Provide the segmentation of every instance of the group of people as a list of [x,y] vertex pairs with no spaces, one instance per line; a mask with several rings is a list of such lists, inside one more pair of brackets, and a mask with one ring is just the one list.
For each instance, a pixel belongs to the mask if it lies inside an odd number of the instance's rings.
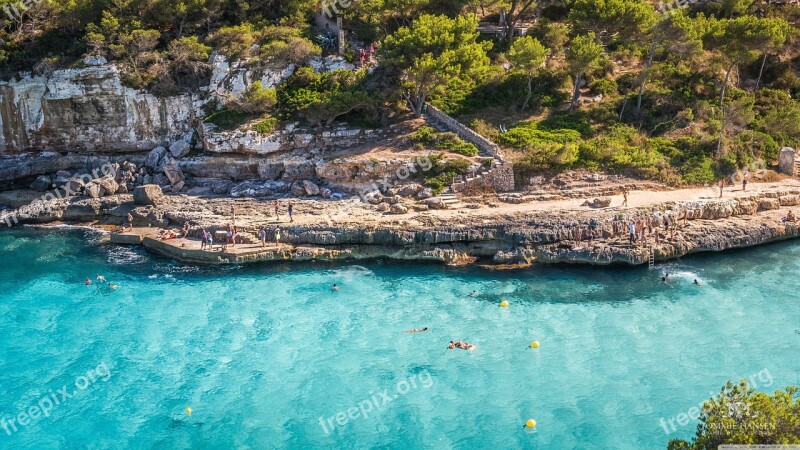
[[[681,221],[687,226],[689,215],[687,210],[679,214],[674,212],[654,213],[650,216],[644,215],[639,215],[629,218],[622,214],[611,220],[611,237],[627,234],[629,243],[646,242],[649,237],[654,237],[657,244],[662,237],[661,230],[663,230],[663,238],[673,239]],[[572,234],[576,242],[591,241],[598,237],[602,236],[602,230],[599,230],[600,224],[596,218],[591,218],[588,224],[579,223],[575,224],[575,230]]]
[[[270,230],[265,226],[258,230],[257,236],[261,243],[262,247],[266,247],[267,238],[270,234]],[[281,232],[279,227],[275,227],[274,231],[272,232],[272,236],[276,244],[280,244]]]
[[376,45],[377,44],[373,43],[368,46],[359,50],[359,65],[362,66],[372,62],[376,49]]
[[[96,278],[96,282],[105,284],[107,281],[103,275],[97,274]],[[112,289],[116,289],[120,286],[119,285],[112,282],[108,283],[108,287]],[[84,281],[85,286],[89,286],[93,284],[91,278],[86,277],[88,278]]]

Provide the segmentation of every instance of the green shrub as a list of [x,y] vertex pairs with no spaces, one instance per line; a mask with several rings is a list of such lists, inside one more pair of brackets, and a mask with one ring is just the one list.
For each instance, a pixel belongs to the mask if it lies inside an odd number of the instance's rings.
[[476,156],[480,153],[478,149],[474,144],[461,140],[455,133],[449,132],[436,132],[431,126],[420,126],[410,137],[417,142],[426,146],[432,147],[438,150],[446,150],[466,156]]
[[618,91],[618,86],[616,81],[612,79],[606,78],[601,78],[591,83],[589,87],[592,93],[597,94],[601,94],[605,96],[619,92]]
[[267,135],[272,133],[276,128],[278,122],[277,118],[272,117],[268,117],[260,121],[253,125],[252,129],[260,134]]
[[224,130],[232,130],[246,123],[252,116],[248,113],[231,109],[223,109],[213,113],[205,118],[204,121],[215,125]]
[[713,167],[713,162],[709,157],[703,156],[698,156],[686,161],[681,168],[681,172],[684,182],[695,184],[715,182],[716,176]]

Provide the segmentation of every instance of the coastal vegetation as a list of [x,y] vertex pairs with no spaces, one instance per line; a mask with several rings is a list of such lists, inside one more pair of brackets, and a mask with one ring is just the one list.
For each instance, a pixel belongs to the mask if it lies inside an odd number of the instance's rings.
[[798,397],[800,390],[797,386],[791,386],[782,391],[775,391],[773,395],[756,391],[748,385],[746,379],[736,384],[729,381],[718,396],[705,401],[699,415],[700,423],[695,437],[691,443],[680,439],[672,439],[668,445],[668,450],[716,450],[721,444],[748,444],[775,445],[800,444],[800,401]]
[[[0,75],[7,78],[24,69],[44,76],[59,68],[80,67],[85,56],[100,56],[120,67],[125,84],[161,95],[194,92],[208,83],[212,70],[209,58],[213,51],[252,67],[271,70],[298,68],[275,88],[253,83],[241,98],[230,98],[205,119],[228,129],[256,119],[258,133],[272,132],[280,120],[303,121],[320,128],[339,120],[380,128],[409,111],[420,117],[427,102],[471,125],[504,147],[521,175],[583,167],[679,184],[711,182],[760,160],[773,165],[781,146],[800,146],[800,47],[796,24],[800,9],[795,5],[745,0],[658,5],[642,0],[559,0],[548,2],[505,0],[457,1],[423,0],[409,3],[368,0],[333,9],[353,35],[344,44],[346,59],[355,60],[357,42],[376,45],[376,66],[318,72],[309,65],[314,58],[336,53],[335,37],[324,26],[326,6],[317,0],[257,0],[245,3],[222,0],[77,0],[73,2],[0,0]],[[469,156],[476,154],[474,146],[446,135],[418,136],[416,141],[425,146]],[[487,24],[498,24],[501,33],[482,33]]]

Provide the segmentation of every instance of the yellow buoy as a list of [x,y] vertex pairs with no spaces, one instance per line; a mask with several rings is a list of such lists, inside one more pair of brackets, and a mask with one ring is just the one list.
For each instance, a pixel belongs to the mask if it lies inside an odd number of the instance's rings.
[[192,409],[191,407],[187,407],[185,410],[188,415],[191,415],[192,413]]
[[525,427],[530,428],[535,428],[536,426],[536,421],[533,419],[528,419],[525,424]]
[[530,345],[531,348],[539,348],[540,345],[538,341],[532,341]]
[[504,300],[502,302],[501,300],[500,307],[508,307],[508,301]]

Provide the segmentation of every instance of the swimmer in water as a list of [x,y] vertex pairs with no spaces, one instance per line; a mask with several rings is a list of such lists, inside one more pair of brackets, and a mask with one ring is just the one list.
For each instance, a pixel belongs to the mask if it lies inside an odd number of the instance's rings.
[[477,291],[473,290],[469,296],[471,297],[475,297],[477,295]]
[[694,284],[699,286],[700,284],[700,282],[696,279],[694,279]]
[[85,281],[85,285],[88,286],[92,284],[92,283],[91,279],[87,278]]
[[417,329],[407,330],[403,332],[409,333],[413,333],[422,332],[428,331],[430,329],[427,327],[423,327],[425,328]]
[[665,284],[667,284],[667,282],[669,275],[668,273],[664,273],[666,274],[661,278],[661,282]]
[[98,274],[96,278],[97,281],[100,282],[106,282],[106,280],[104,276]]
[[113,283],[109,283],[109,287],[112,289],[116,289],[120,286],[118,285]]
[[339,290],[339,289],[338,285],[334,283],[332,289],[334,292],[338,292]]

